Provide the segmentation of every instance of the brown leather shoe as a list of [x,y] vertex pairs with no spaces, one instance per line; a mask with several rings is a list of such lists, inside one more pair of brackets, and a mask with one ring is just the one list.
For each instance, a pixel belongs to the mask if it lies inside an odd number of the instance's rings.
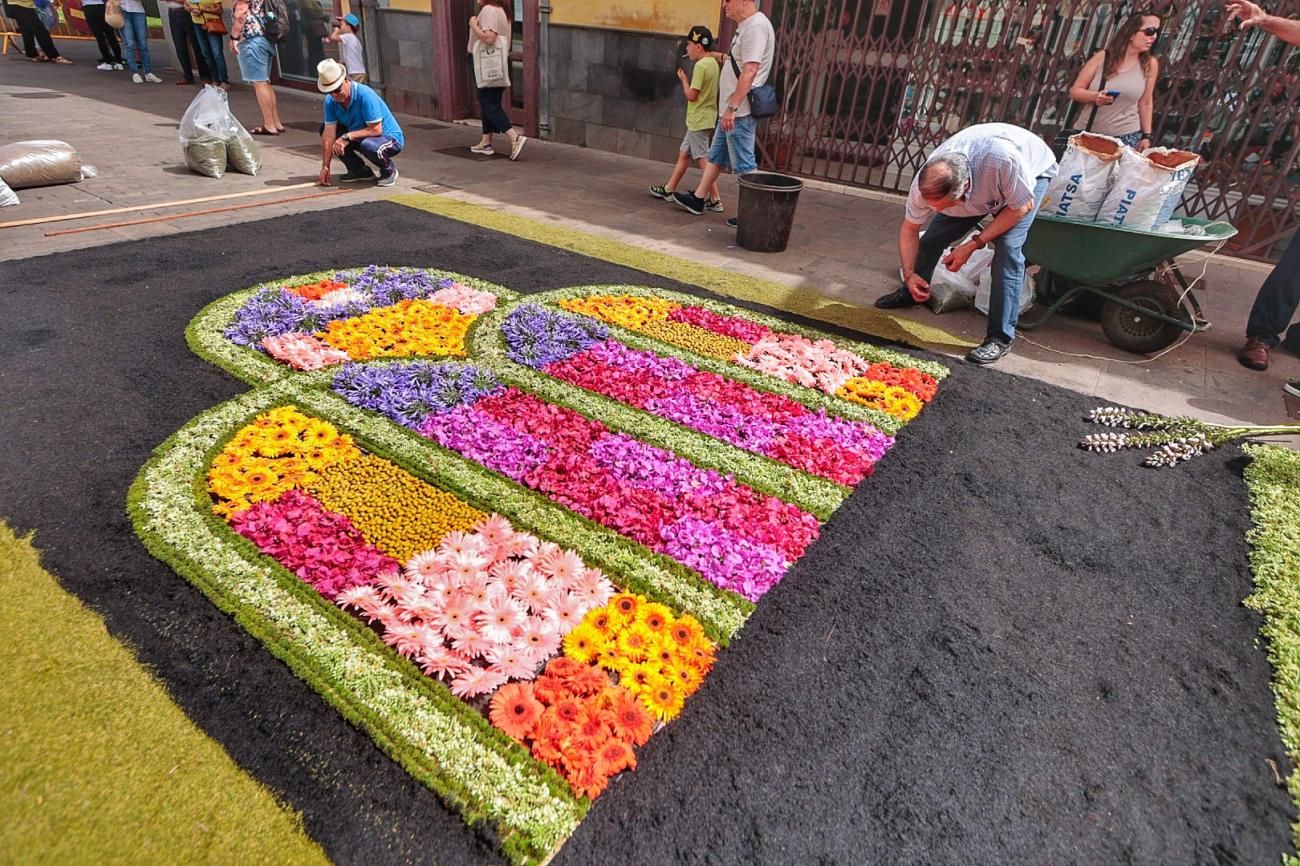
[[1257,337],[1249,337],[1237,356],[1238,361],[1244,366],[1251,369],[1263,371],[1267,369],[1269,364],[1269,346]]

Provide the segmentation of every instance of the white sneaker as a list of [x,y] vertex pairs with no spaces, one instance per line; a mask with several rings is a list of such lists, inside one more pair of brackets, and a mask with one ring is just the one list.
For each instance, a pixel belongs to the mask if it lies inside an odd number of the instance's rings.
[[120,63],[114,63],[111,68],[115,71],[122,71],[126,68],[124,64]]
[[516,160],[528,139],[523,135],[521,134],[516,136],[511,149],[510,160]]
[[144,80],[153,83],[161,83],[162,79],[151,73],[145,73]]
[[394,186],[398,178],[399,173],[396,167],[394,167],[392,174],[386,177],[381,175],[377,182],[377,186],[382,187],[389,187]]
[[112,63],[105,62],[97,64],[96,69],[100,71],[110,71],[114,68]]
[[133,83],[138,84],[142,84],[144,81],[143,77],[138,73],[132,73],[132,79]]
[[490,156],[495,154],[495,148],[490,144],[486,145],[476,145],[469,147],[470,151],[476,154]]

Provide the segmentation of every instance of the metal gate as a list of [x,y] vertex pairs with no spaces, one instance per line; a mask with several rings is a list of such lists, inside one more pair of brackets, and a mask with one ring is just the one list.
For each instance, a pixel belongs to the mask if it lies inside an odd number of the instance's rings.
[[[1240,232],[1229,249],[1241,256],[1272,261],[1300,222],[1296,206],[1300,199],[1300,120],[1300,51],[1264,33],[1225,25],[1222,0],[1185,0],[1180,5],[1072,0],[774,0],[769,11],[777,34],[776,79],[784,109],[760,130],[764,164],[797,175],[882,190],[904,191],[936,142],[972,123],[1003,121],[1033,129],[1050,140],[1072,117],[1069,87],[1088,56],[1101,48],[1132,9],[1159,6],[1167,10],[1155,52],[1161,63],[1154,112],[1155,144],[1198,151],[1203,160],[1184,196],[1183,208],[1189,215],[1230,221]],[[1300,17],[1300,0],[1280,0],[1274,13]]]

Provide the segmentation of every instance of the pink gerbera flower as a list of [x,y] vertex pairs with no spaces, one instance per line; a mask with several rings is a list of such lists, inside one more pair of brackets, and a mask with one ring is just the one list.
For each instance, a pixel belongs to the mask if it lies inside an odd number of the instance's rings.
[[530,654],[522,653],[514,647],[499,647],[487,653],[486,659],[489,663],[489,670],[495,670],[509,679],[518,680],[532,679],[536,674],[538,663]]
[[529,617],[521,628],[514,644],[539,661],[552,655],[559,650],[561,636],[555,628],[547,621],[541,617]]
[[476,535],[458,531],[453,531],[444,536],[438,547],[439,552],[454,555],[480,556],[486,551],[486,545],[483,540]]
[[452,682],[450,688],[454,695],[463,698],[469,698],[488,693],[503,685],[508,679],[499,672],[483,668],[471,668],[470,670],[459,675]]
[[486,557],[474,555],[458,554],[450,557],[447,563],[447,574],[452,583],[461,587],[465,587],[471,582],[481,578],[485,580],[490,562]]
[[341,606],[355,608],[373,619],[376,611],[384,606],[385,602],[376,588],[368,583],[351,587],[339,593],[334,600]]
[[469,600],[462,597],[453,597],[448,599],[440,614],[431,624],[439,627],[443,635],[451,641],[474,632],[473,624],[474,606]]
[[541,553],[534,559],[534,567],[566,588],[571,588],[572,583],[581,578],[585,569],[584,563],[576,553],[570,550],[561,550],[554,553],[545,554]]
[[453,648],[464,656],[471,659],[482,657],[498,645],[482,633],[477,631],[471,631],[461,636],[452,641]]
[[498,581],[509,591],[513,593],[515,587],[520,580],[532,574],[533,570],[531,565],[525,561],[510,559],[505,559],[498,562],[491,567],[489,574],[494,580]]
[[511,644],[514,630],[522,626],[527,618],[524,606],[506,595],[496,594],[482,608],[474,619],[480,633],[496,644]]
[[545,577],[539,573],[531,571],[528,574],[516,581],[511,591],[511,596],[523,604],[533,613],[537,613],[546,607],[548,597],[551,589]]
[[429,647],[418,657],[422,665],[422,669],[426,675],[442,679],[448,679],[467,671],[472,667],[469,661],[457,653],[444,647]]
[[424,638],[422,626],[404,623],[386,629],[383,638],[384,642],[393,647],[401,654],[407,656],[414,656],[422,649]]
[[409,605],[404,606],[407,615],[414,621],[418,620],[423,623],[432,623],[440,613],[443,606],[440,601],[427,595]]
[[539,545],[539,539],[525,532],[515,532],[510,538],[502,541],[498,546],[499,555],[513,557],[530,558],[535,555]]
[[456,592],[457,596],[466,600],[476,607],[481,608],[486,604],[493,587],[499,585],[488,576],[486,572],[475,572],[471,577],[460,583]]
[[408,561],[405,567],[405,572],[408,579],[427,586],[430,581],[435,580],[442,570],[439,561],[437,552],[433,550],[428,550],[417,554]]
[[585,611],[582,601],[566,593],[552,593],[549,605],[543,615],[554,627],[559,633],[564,634],[573,629],[580,622]]
[[499,514],[493,513],[481,521],[474,527],[475,531],[488,546],[495,547],[510,539],[514,534],[513,528],[507,519]]

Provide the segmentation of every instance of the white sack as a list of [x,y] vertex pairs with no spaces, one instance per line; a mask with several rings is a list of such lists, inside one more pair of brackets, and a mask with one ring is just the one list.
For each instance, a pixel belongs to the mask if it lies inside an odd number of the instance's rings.
[[0,177],[12,190],[78,182],[82,179],[80,157],[72,146],[65,142],[57,140],[28,140],[0,146]]
[[1038,213],[1055,217],[1092,221],[1100,211],[1113,182],[1115,170],[1125,148],[1118,139],[1090,133],[1080,133],[1070,137],[1057,173],[1050,183]]
[[1097,221],[1105,224],[1143,230],[1152,230],[1156,225],[1166,222],[1178,204],[1187,182],[1199,161],[1199,156],[1189,152],[1158,148],[1142,153],[1125,147],[1120,159],[1114,185],[1102,205]]

